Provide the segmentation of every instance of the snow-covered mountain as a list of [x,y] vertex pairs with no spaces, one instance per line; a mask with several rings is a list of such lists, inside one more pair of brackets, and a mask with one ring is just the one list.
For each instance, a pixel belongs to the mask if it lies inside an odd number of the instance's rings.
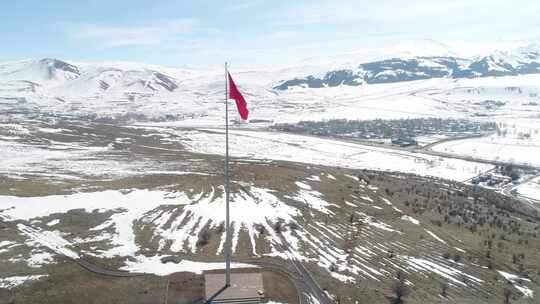
[[56,59],[48,58],[38,60],[28,60],[0,65],[0,80],[13,83],[20,82],[32,82],[39,86],[60,94],[67,94],[90,95],[112,90],[119,90],[127,92],[133,91],[140,92],[151,92],[165,90],[170,92],[178,88],[177,80],[158,71],[146,69],[129,70],[103,66],[81,67]]
[[[491,54],[470,59],[449,55],[425,56],[414,56],[408,52],[402,56],[364,62],[360,61],[355,64],[349,61],[362,60],[354,54],[346,55],[341,60],[323,61],[319,64],[313,63],[275,71],[252,71],[253,77],[267,80],[268,90],[274,83],[273,89],[282,90],[296,86],[315,88],[344,85],[355,86],[365,84],[387,83],[444,77],[457,78],[470,78],[492,76],[503,76],[540,73],[540,45],[533,44],[510,52],[496,51]],[[29,60],[0,64],[0,82],[32,82],[42,87],[53,88],[57,94],[91,96],[99,95],[108,91],[150,93],[163,91],[172,92],[179,88],[181,80],[197,78],[203,75],[217,75],[218,71],[210,71],[203,72],[185,69],[181,70],[140,64],[82,64],[78,65],[57,59],[47,58],[39,60]],[[302,71],[307,71],[313,75],[301,75]],[[355,66],[355,68],[345,68],[348,66]]]
[[160,72],[151,70],[122,70],[117,68],[103,67],[97,67],[89,70],[84,73],[77,78],[67,82],[60,87],[55,89],[58,95],[78,95],[83,96],[87,95],[94,96],[118,94],[141,93],[151,94],[158,91],[164,91],[171,92],[178,88],[178,81],[171,77]]
[[78,78],[80,75],[80,71],[78,67],[60,60],[48,58],[38,60],[28,60],[4,64],[0,64],[0,79],[5,80],[20,81],[22,80],[45,84],[60,83]]
[[394,58],[358,64],[356,69],[329,70],[322,78],[312,75],[282,81],[273,88],[279,90],[285,90],[291,87],[299,86],[312,88],[331,87],[342,85],[350,85],[355,86],[363,84],[388,83],[445,77],[452,78],[471,78],[493,76],[504,76],[540,73],[540,47],[536,45],[530,45],[511,52],[495,52],[489,55],[470,59],[448,56],[444,56],[401,58]]
[[[469,112],[470,116],[485,115],[482,109],[477,109],[485,100],[495,98],[509,106],[508,100],[515,100],[516,105],[524,103],[531,105],[537,104],[536,74],[540,74],[540,45],[531,45],[510,51],[501,51],[470,59],[460,57],[450,52],[437,52],[428,57],[424,51],[413,57],[410,52],[403,53],[400,57],[362,61],[366,58],[381,58],[376,56],[365,57],[353,54],[330,60],[315,59],[285,68],[254,70],[233,69],[233,74],[254,110],[251,118],[261,121],[289,121],[308,116],[314,119],[345,118],[362,119],[366,116],[373,118],[396,118],[415,116],[428,116],[445,110],[444,116],[462,116],[464,111]],[[38,60],[27,60],[0,64],[0,110],[7,113],[35,113],[73,116],[118,118],[133,115],[150,119],[178,118],[195,118],[211,125],[222,120],[223,72],[219,69],[171,68],[145,64],[119,63],[85,64],[47,58]],[[403,103],[399,101],[401,111],[397,111],[392,99],[385,98],[385,103],[374,101],[388,92],[390,84],[394,89],[393,96],[414,94],[419,97],[421,92],[437,87],[446,99],[450,98],[446,91],[456,88],[483,86],[491,82],[510,96],[476,96],[473,105],[460,105],[473,95],[462,98],[451,106],[442,106],[437,102],[427,105],[424,97],[406,98],[414,107],[401,108]],[[513,97],[514,91],[504,90],[508,86],[524,86],[521,91],[527,92],[527,96]],[[527,79],[500,79],[528,74]],[[353,110],[360,106],[360,98],[365,99],[361,104],[362,112]]]

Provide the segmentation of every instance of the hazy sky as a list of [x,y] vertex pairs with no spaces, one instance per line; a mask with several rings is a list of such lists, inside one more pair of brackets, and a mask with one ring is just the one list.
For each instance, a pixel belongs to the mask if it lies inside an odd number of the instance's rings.
[[202,0],[190,1],[86,0],[82,1],[58,0],[0,1],[0,61],[28,58],[54,57],[82,61],[134,61],[175,66],[187,64],[200,65],[221,63],[226,59],[241,65],[259,65],[282,64],[307,57],[323,56],[389,45],[405,40],[431,39],[451,45],[455,50],[474,53],[498,45],[506,46],[519,43],[540,41],[540,0],[352,0],[342,1],[309,0],[291,1],[240,0],[220,1]]

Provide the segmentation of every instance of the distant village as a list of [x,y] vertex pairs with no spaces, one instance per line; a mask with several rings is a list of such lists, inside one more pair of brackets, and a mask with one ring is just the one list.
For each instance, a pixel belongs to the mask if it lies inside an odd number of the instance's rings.
[[320,136],[343,137],[367,140],[383,139],[390,140],[392,144],[404,147],[418,145],[417,137],[432,135],[437,135],[451,137],[483,135],[490,132],[494,132],[498,130],[496,123],[490,122],[479,122],[461,119],[419,118],[415,119],[381,120],[352,120],[338,119],[323,121],[304,121],[294,124],[277,124],[271,127],[272,129],[284,132],[288,132]]

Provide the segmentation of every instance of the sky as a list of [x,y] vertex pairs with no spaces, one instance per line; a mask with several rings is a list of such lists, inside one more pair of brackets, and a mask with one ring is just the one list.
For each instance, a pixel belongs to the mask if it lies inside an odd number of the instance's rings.
[[461,55],[479,54],[497,48],[508,48],[540,41],[540,1],[533,0],[309,0],[288,1],[284,0],[202,0],[192,1],[86,0],[82,1],[62,0],[19,0],[15,1],[0,1],[0,61],[49,57],[88,62],[125,61],[175,66],[215,65],[227,61],[244,66],[265,66],[284,65],[307,58],[315,58],[385,48],[405,48],[420,42],[420,49],[428,43],[445,46]]

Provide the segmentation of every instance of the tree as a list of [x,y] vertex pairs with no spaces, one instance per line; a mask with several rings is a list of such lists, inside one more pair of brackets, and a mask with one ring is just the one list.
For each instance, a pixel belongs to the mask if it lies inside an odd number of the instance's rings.
[[511,303],[510,300],[513,294],[512,290],[508,287],[506,287],[503,292],[504,298],[504,304],[509,304]]
[[396,279],[393,283],[391,287],[391,295],[389,298],[391,302],[389,303],[394,304],[400,304],[404,303],[404,302],[403,298],[407,296],[410,292],[409,288],[406,284],[406,278],[404,273],[401,270],[396,273]]
[[337,270],[337,266],[333,263],[329,266],[329,271],[331,272],[335,272]]
[[266,229],[263,225],[259,224],[258,224],[254,225],[254,226],[256,230],[259,234],[260,235],[264,235],[266,233]]
[[278,221],[274,223],[273,228],[276,233],[280,234],[283,230],[283,226],[281,221]]
[[220,234],[224,232],[225,228],[224,223],[220,223],[220,224],[217,228],[217,233]]
[[196,244],[198,248],[199,247],[202,247],[208,244],[210,237],[210,232],[209,234],[208,230],[203,230],[200,235],[198,240]]
[[519,173],[515,171],[513,171],[509,174],[511,175],[509,175],[513,182],[514,181],[515,181],[519,179],[520,177]]
[[440,283],[441,291],[441,296],[444,296],[442,297],[447,298],[448,294],[449,284],[446,282],[442,282]]

